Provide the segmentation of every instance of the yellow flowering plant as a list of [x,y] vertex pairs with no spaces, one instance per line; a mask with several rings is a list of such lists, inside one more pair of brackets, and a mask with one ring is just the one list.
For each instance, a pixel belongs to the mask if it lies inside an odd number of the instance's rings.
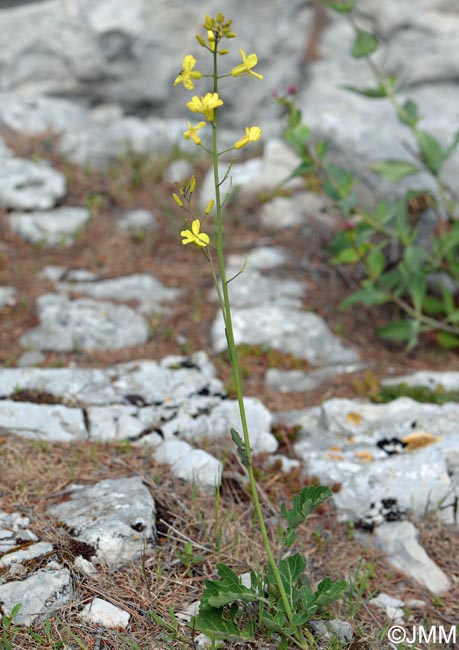
[[[225,327],[228,350],[240,414],[242,434],[231,428],[231,437],[236,446],[239,458],[248,475],[253,506],[267,556],[267,565],[261,573],[251,571],[251,587],[244,586],[237,575],[225,564],[217,564],[218,580],[207,580],[200,604],[199,613],[193,620],[193,627],[208,635],[214,643],[220,640],[254,640],[261,632],[270,640],[276,641],[278,647],[285,650],[291,646],[306,649],[316,644],[307,624],[309,619],[327,605],[341,596],[346,586],[345,581],[333,582],[326,578],[313,591],[305,574],[306,562],[302,554],[294,553],[278,561],[274,557],[260,502],[254,471],[237,349],[235,342],[228,285],[232,278],[227,280],[224,259],[223,201],[221,195],[221,184],[230,174],[231,162],[223,179],[219,178],[219,157],[229,149],[218,151],[218,112],[225,102],[220,95],[220,81],[225,78],[253,77],[261,81],[264,76],[252,70],[259,64],[255,52],[248,55],[240,48],[242,63],[221,75],[219,71],[219,58],[229,50],[221,47],[222,40],[236,38],[231,26],[232,22],[219,13],[216,18],[206,16],[204,24],[205,37],[197,35],[198,42],[211,55],[212,71],[208,75],[195,70],[196,60],[191,54],[184,57],[181,71],[173,85],[183,84],[187,90],[193,90],[195,81],[210,79],[212,88],[203,94],[196,94],[185,104],[191,112],[204,114],[205,120],[194,125],[189,121],[183,135],[186,140],[191,140],[211,155],[215,193],[201,217],[195,214],[191,206],[196,184],[194,176],[182,183],[176,183],[178,191],[172,195],[177,205],[186,212],[190,226],[181,231],[182,245],[193,244],[207,258],[217,291]],[[282,504],[280,514],[285,523],[281,535],[281,542],[284,547],[291,546],[296,538],[295,530],[313,510],[331,496],[329,488],[321,486],[305,487],[302,492],[294,497],[291,509]],[[236,151],[261,138],[261,127],[247,126],[243,136],[235,142],[232,148]],[[212,243],[211,236],[202,230],[206,219],[211,219],[214,208],[216,240]],[[211,144],[208,148],[201,142],[201,133],[210,129],[212,133]]]

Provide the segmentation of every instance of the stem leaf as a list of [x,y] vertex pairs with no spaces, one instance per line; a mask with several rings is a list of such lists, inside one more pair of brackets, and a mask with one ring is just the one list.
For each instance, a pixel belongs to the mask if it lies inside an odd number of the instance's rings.
[[405,160],[391,159],[386,160],[370,165],[371,170],[387,179],[389,182],[396,182],[408,176],[416,174],[421,171],[417,166]]
[[378,39],[371,33],[365,30],[357,29],[356,37],[352,46],[351,55],[355,58],[361,58],[366,57],[373,53],[378,47]]
[[242,438],[238,432],[233,428],[231,428],[231,435],[232,439],[236,446],[238,455],[241,462],[243,466],[247,468],[250,466],[250,462],[245,446],[244,442]]

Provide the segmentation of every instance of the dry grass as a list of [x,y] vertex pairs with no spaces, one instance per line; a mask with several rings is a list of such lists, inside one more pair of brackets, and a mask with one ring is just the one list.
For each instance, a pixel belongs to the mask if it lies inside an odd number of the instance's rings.
[[[32,517],[32,528],[41,540],[53,542],[57,558],[74,573],[75,595],[72,605],[35,630],[45,640],[41,642],[24,629],[15,637],[14,650],[60,647],[55,644],[61,639],[70,648],[107,649],[193,648],[190,632],[186,630],[187,644],[162,640],[162,631],[147,613],[152,609],[166,616],[170,606],[178,613],[199,597],[206,578],[215,577],[215,562],[223,560],[239,573],[256,566],[264,554],[241,469],[229,449],[208,449],[227,457],[219,515],[216,517],[214,496],[191,492],[190,486],[171,479],[167,468],[155,465],[147,448],[91,443],[66,445],[27,441],[6,435],[0,439],[0,495],[4,511],[20,511]],[[0,365],[13,366],[22,353],[17,337],[37,324],[34,308],[36,297],[54,287],[36,274],[48,264],[90,270],[105,278],[137,272],[151,272],[168,286],[183,288],[182,296],[166,314],[151,321],[151,338],[144,346],[112,352],[58,354],[49,352],[42,366],[100,366],[141,358],[159,359],[168,354],[181,354],[209,348],[209,327],[217,307],[206,298],[211,282],[205,259],[178,243],[183,218],[170,199],[174,186],[162,181],[162,170],[170,159],[151,161],[127,157],[104,173],[89,173],[56,157],[52,139],[25,140],[6,134],[10,144],[23,157],[42,156],[66,173],[68,183],[67,205],[89,205],[94,218],[70,249],[50,250],[28,245],[9,230],[4,215],[0,214],[0,284],[12,284],[19,292],[18,304],[0,312]],[[430,348],[428,340],[411,354],[376,338],[375,327],[392,314],[357,308],[342,314],[336,310],[341,299],[357,282],[350,272],[328,266],[324,248],[332,233],[319,221],[303,229],[275,232],[259,229],[254,201],[232,205],[226,221],[230,252],[244,253],[259,243],[283,246],[290,254],[288,266],[275,272],[309,282],[304,307],[323,316],[333,331],[354,347],[369,364],[370,373],[336,378],[310,394],[280,394],[266,389],[263,379],[268,366],[308,368],[308,363],[258,349],[245,350],[242,360],[248,395],[257,395],[272,411],[305,408],[333,396],[357,397],[387,372],[407,372],[427,367],[445,370],[457,366],[457,355]],[[312,582],[329,575],[335,579],[350,576],[358,586],[332,610],[339,617],[352,622],[356,638],[352,650],[384,648],[384,617],[367,605],[368,598],[381,591],[404,598],[415,597],[425,601],[425,608],[411,611],[410,623],[451,623],[459,621],[458,532],[431,521],[417,523],[425,549],[454,581],[454,588],[442,599],[436,599],[387,567],[379,553],[360,547],[348,526],[337,523],[332,507],[327,504],[301,528],[295,549],[307,555]],[[115,572],[103,569],[92,579],[72,569],[75,549],[68,535],[56,527],[45,510],[63,497],[70,483],[93,483],[108,477],[140,475],[150,488],[158,506],[158,542],[154,553]],[[275,545],[278,506],[301,488],[305,482],[298,472],[285,476],[274,468],[264,469],[262,457],[257,464],[269,531]],[[77,611],[94,596],[102,597],[132,614],[128,632],[102,631],[82,623]],[[148,208],[156,213],[160,229],[154,234],[127,235],[118,231],[114,218],[127,209]],[[194,552],[204,558],[188,570],[177,557],[187,541],[192,541]],[[229,381],[229,366],[223,355],[213,358],[222,381]],[[293,454],[288,432],[280,432],[282,452]],[[195,168],[198,179],[203,177],[204,166],[198,159]]]
[[[183,634],[188,643],[166,641],[162,630],[148,614],[152,609],[167,618],[169,606],[178,614],[199,598],[206,578],[215,578],[215,563],[223,561],[239,573],[258,567],[264,555],[261,538],[254,521],[253,509],[244,489],[244,478],[235,459],[229,454],[225,470],[220,506],[217,515],[214,495],[193,492],[187,484],[172,480],[167,469],[155,464],[148,449],[119,445],[81,443],[66,445],[28,441],[5,435],[1,440],[2,471],[0,485],[3,510],[22,512],[32,518],[31,529],[40,539],[54,544],[53,557],[70,569],[74,578],[75,594],[72,604],[48,620],[49,637],[54,642],[62,638],[72,647],[111,649],[136,647],[134,641],[140,649],[193,647],[190,631],[184,627]],[[333,608],[332,614],[352,622],[356,636],[352,649],[373,649],[385,647],[379,637],[387,623],[381,615],[367,604],[368,599],[382,591],[404,599],[417,598],[425,601],[427,607],[411,611],[410,623],[446,624],[458,620],[459,575],[454,550],[459,545],[459,532],[432,521],[421,523],[422,542],[432,557],[455,581],[455,586],[444,599],[436,599],[389,568],[379,553],[361,547],[353,538],[353,530],[346,525],[337,523],[331,506],[326,504],[300,528],[294,550],[303,553],[308,560],[309,574],[314,584],[327,575],[337,579],[349,577],[355,584],[353,590]],[[116,571],[101,566],[96,576],[88,577],[74,569],[73,561],[80,551],[65,530],[56,527],[55,522],[47,513],[49,507],[65,498],[69,485],[74,483],[91,484],[104,478],[139,475],[150,488],[158,509],[157,518],[158,540],[154,551]],[[258,472],[263,494],[263,504],[274,548],[280,552],[276,542],[277,511],[280,502],[285,501],[305,482],[299,475],[286,476],[272,469]],[[127,632],[103,631],[82,622],[78,616],[79,609],[94,597],[103,598],[131,613],[131,622]],[[30,630],[22,630],[15,638],[14,650],[57,647],[51,644],[41,645],[31,635]],[[189,569],[177,557],[188,540],[193,546],[193,554],[203,557]],[[27,571],[36,570],[47,559],[28,562]],[[45,637],[46,625],[34,627],[35,633]],[[84,645],[76,646],[72,634]],[[263,458],[256,464],[263,468]],[[225,647],[244,647],[236,644]]]

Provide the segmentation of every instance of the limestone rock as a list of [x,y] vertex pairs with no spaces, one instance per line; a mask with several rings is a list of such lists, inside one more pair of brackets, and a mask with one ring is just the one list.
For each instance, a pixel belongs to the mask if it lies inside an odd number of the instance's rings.
[[143,317],[127,306],[88,299],[79,299],[72,301],[64,296],[56,294],[44,294],[37,300],[37,306],[40,325],[22,336],[20,340],[22,346],[48,350],[66,351],[79,350],[102,350],[115,349],[144,344],[148,338],[148,326]]
[[376,529],[374,536],[374,542],[377,547],[386,553],[388,561],[400,571],[419,583],[433,593],[440,594],[448,590],[451,584],[449,579],[444,573],[431,559],[417,541],[418,534],[414,525],[410,522],[398,522],[386,523]]
[[316,635],[322,639],[329,640],[335,638],[344,643],[349,643],[352,641],[353,637],[352,625],[348,622],[343,621],[336,619],[326,620],[310,621],[311,626]]
[[50,441],[69,442],[76,439],[82,439],[87,435],[82,410],[71,408],[58,404],[54,405],[3,400],[1,404],[0,415],[0,430],[14,433],[22,437],[38,440],[42,439]]
[[0,172],[0,207],[11,208],[17,210],[46,210],[54,206],[57,200],[63,197],[66,191],[66,184],[65,177],[46,163],[38,163],[18,158],[8,158],[2,161]]
[[[443,520],[454,523],[454,502],[457,486],[453,480],[449,460],[457,450],[457,419],[459,415],[459,405],[451,403],[440,406],[419,403],[407,398],[400,398],[388,404],[370,404],[356,400],[332,399],[293,418],[289,423],[302,426],[295,447],[296,454],[306,462],[308,474],[317,476],[327,484],[340,484],[342,488],[333,495],[341,519],[364,517],[371,505],[394,498],[400,508],[413,511],[416,516],[424,516],[426,511],[438,511]],[[412,449],[402,441],[417,431],[430,433],[432,445]]]
[[[342,344],[330,331],[323,320],[315,314],[287,307],[280,306],[275,305],[263,305],[233,310],[233,325],[236,344],[243,343],[265,345],[307,360],[312,364],[343,363],[355,362],[358,358],[356,353]],[[218,315],[212,327],[212,339],[214,352],[220,352],[226,348],[226,340],[222,318]]]
[[0,137],[0,159],[2,160],[6,158],[9,158],[14,157],[14,153],[11,148],[7,145],[2,137]]
[[309,221],[314,221],[323,220],[327,204],[327,199],[317,193],[304,192],[298,192],[289,197],[276,197],[262,205],[259,214],[261,224],[265,227],[277,230],[289,227],[299,226],[303,225]]
[[38,542],[27,546],[27,548],[10,551],[4,555],[0,557],[0,569],[11,566],[12,564],[25,562],[26,561],[44,556],[53,552],[53,544],[46,542]]
[[188,161],[182,158],[174,160],[165,171],[164,175],[164,179],[171,183],[182,182],[187,178],[188,178],[192,175],[193,169],[192,164]]
[[75,238],[78,233],[90,219],[90,213],[86,208],[80,207],[62,207],[47,211],[19,212],[11,212],[8,216],[8,222],[11,228],[16,232],[24,239],[34,244],[43,244],[48,247],[59,246],[69,246],[74,242]]
[[455,371],[445,372],[438,372],[428,370],[430,371],[419,371],[411,374],[383,380],[382,385],[394,385],[405,384],[408,386],[422,386],[435,391],[440,388],[446,391],[459,391],[459,372]]
[[103,599],[99,598],[95,598],[85,605],[79,616],[88,623],[106,628],[126,629],[129,623],[130,618],[130,614],[122,609]]
[[392,597],[385,593],[381,593],[369,601],[369,604],[380,609],[384,610],[388,619],[396,624],[401,625],[405,625],[404,612],[405,603],[398,598]]
[[118,225],[121,230],[134,234],[137,234],[146,231],[153,231],[157,230],[157,222],[154,213],[148,210],[139,209],[126,212],[118,221]]
[[137,301],[141,312],[148,314],[162,311],[161,303],[175,300],[180,293],[180,289],[165,287],[154,275],[143,273],[132,274],[132,275],[100,280],[92,279],[85,281],[78,281],[77,277],[74,281],[62,281],[57,284],[58,290],[86,295],[94,299],[109,300],[115,300],[119,302]]
[[9,582],[0,586],[0,603],[5,613],[9,613],[17,603],[21,603],[22,607],[15,619],[15,623],[26,625],[41,621],[54,612],[69,603],[73,594],[73,588],[71,574],[67,569],[63,568],[56,570],[46,568],[40,570],[23,580]]
[[328,380],[342,374],[349,374],[357,371],[363,368],[365,364],[337,364],[335,365],[325,366],[306,372],[299,370],[283,370],[276,368],[270,368],[266,371],[265,378],[265,383],[268,388],[284,392],[304,392],[313,390]]
[[[76,102],[54,97],[31,96],[27,97],[6,92],[0,92],[0,124],[11,130],[30,136],[40,135],[50,131],[58,134],[74,126],[84,127],[90,117],[87,110]],[[1,16],[2,20],[4,16],[2,12]]]
[[17,293],[15,288],[10,286],[0,286],[0,309],[4,307],[13,306],[16,304],[16,297]]
[[206,451],[198,449],[194,449],[190,444],[184,441],[175,439],[168,439],[158,446],[155,452],[155,458],[158,462],[170,465],[172,473],[176,477],[197,485],[203,488],[212,489],[220,485],[223,469],[223,464]]
[[288,254],[284,249],[274,246],[259,246],[248,252],[247,255],[238,255],[234,254],[229,256],[228,261],[228,266],[234,269],[242,269],[245,264],[247,269],[266,270],[273,269],[283,265],[288,259]]
[[50,508],[48,512],[71,529],[73,537],[94,546],[95,554],[103,562],[113,567],[135,560],[143,553],[151,549],[156,537],[155,524],[155,503],[150,492],[139,477],[127,477],[103,480],[93,486],[76,488],[71,495],[71,499]]
[[[229,286],[229,291],[232,308],[240,309],[253,306],[274,304],[279,307],[302,308],[302,298],[306,292],[306,287],[304,283],[291,279],[278,278],[262,274],[254,268],[245,268],[241,274],[237,275],[240,269],[228,266],[226,272],[228,278],[234,277]],[[212,292],[213,299],[217,300],[216,290]]]

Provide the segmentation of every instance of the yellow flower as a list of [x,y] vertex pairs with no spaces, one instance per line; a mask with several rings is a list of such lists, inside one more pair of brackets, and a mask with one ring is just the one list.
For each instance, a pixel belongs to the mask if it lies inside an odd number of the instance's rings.
[[186,89],[191,90],[194,88],[193,79],[199,79],[202,77],[202,73],[198,71],[192,71],[196,63],[196,59],[191,55],[186,55],[183,60],[182,65],[182,70],[175,80],[173,85],[175,86],[180,83],[182,83]]
[[234,146],[235,149],[240,149],[246,145],[250,142],[255,142],[260,139],[261,135],[261,130],[259,126],[246,127],[246,135],[244,136],[235,143]]
[[188,130],[184,131],[184,138],[188,140],[192,139],[195,144],[199,145],[201,141],[200,137],[197,135],[197,131],[207,124],[205,121],[202,121],[193,127],[190,122],[187,122],[188,126]]
[[186,245],[190,243],[196,244],[195,245],[200,248],[205,247],[209,245],[210,239],[206,233],[200,232],[200,228],[201,224],[199,219],[194,219],[191,225],[191,230],[185,230],[180,233],[183,239],[182,244]]
[[231,73],[234,76],[238,76],[250,74],[260,79],[263,79],[263,75],[261,75],[252,71],[252,68],[256,66],[258,62],[257,54],[253,53],[246,57],[244,50],[240,49],[240,53],[242,58],[242,63],[234,68]]
[[192,100],[186,104],[190,111],[195,112],[200,112],[204,114],[209,121],[214,121],[214,109],[219,106],[223,105],[223,101],[219,98],[218,93],[208,93],[203,97],[193,96]]

